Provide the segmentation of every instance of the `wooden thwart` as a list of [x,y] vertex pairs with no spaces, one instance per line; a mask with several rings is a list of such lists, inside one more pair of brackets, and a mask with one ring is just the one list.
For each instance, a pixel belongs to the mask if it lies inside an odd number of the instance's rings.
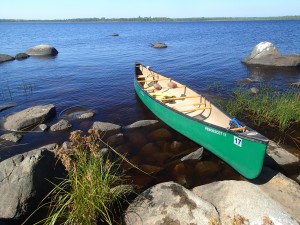
[[162,99],[162,101],[179,100],[182,100],[188,98],[195,98],[202,97],[200,95],[196,95],[194,96],[189,96],[181,97],[177,97]]
[[200,102],[202,103],[196,103],[184,104],[173,107],[172,108],[180,107],[193,106],[206,105],[206,103],[204,102]]
[[143,80],[137,82],[149,82],[158,81],[167,80],[171,80],[171,78],[162,78],[158,79],[148,80]]
[[[172,89],[180,88],[184,88],[187,86],[183,85],[182,86],[178,86],[175,88],[165,87],[161,87],[163,88],[159,90],[164,90],[167,89],[165,90],[169,89],[171,90]],[[153,87],[144,88],[146,89],[144,90],[148,91],[157,90]]]
[[210,109],[213,107],[203,107],[199,108],[195,108],[182,110],[174,108],[176,110],[182,112],[189,112],[203,110]]
[[136,77],[139,79],[140,78],[155,77],[155,76],[159,77],[159,75],[141,75]]

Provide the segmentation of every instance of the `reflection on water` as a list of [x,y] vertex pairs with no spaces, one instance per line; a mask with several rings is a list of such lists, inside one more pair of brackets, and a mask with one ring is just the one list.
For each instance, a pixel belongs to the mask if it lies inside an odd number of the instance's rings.
[[[245,69],[246,67],[248,71],[248,76],[251,80],[259,82],[263,82],[272,81],[276,84],[287,85],[291,83],[293,83],[299,80],[298,76],[300,72],[300,68],[296,68],[286,67],[288,68],[280,67],[269,67],[265,66],[249,65],[245,65]],[[280,80],[277,79],[280,78]]]

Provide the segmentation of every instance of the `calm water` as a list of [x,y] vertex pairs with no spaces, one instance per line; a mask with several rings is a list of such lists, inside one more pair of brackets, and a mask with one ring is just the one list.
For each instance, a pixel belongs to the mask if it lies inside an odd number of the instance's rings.
[[[217,83],[225,88],[226,92],[232,90],[238,81],[244,78],[251,78],[260,82],[267,82],[287,89],[289,83],[299,81],[300,77],[300,71],[272,71],[250,70],[239,62],[251,52],[255,45],[262,41],[271,41],[284,54],[300,53],[300,21],[258,21],[256,22],[211,22],[177,23],[52,23],[0,23],[0,52],[5,54],[14,55],[38,44],[49,44],[55,47],[59,52],[57,56],[49,59],[31,58],[21,61],[14,61],[0,64],[0,104],[12,101],[17,103],[16,107],[0,113],[1,118],[9,113],[35,105],[53,103],[57,108],[58,115],[63,110],[69,107],[79,105],[94,109],[97,113],[92,120],[75,122],[75,128],[87,129],[93,121],[97,120],[126,125],[141,119],[153,119],[154,117],[136,97],[133,87],[133,69],[136,61],[149,65],[155,70],[180,81],[199,91],[206,91],[208,84]],[[42,135],[28,134],[21,143],[34,143],[60,141],[66,138],[65,134],[51,134],[47,133]],[[150,47],[150,43],[155,41],[164,42],[169,46],[165,49],[155,49]],[[111,36],[112,33],[119,33],[118,37]]]

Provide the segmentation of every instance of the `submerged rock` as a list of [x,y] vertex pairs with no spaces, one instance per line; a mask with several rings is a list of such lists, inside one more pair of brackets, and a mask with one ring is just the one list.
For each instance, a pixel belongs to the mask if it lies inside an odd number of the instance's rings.
[[35,46],[27,50],[26,53],[27,54],[31,56],[55,56],[59,53],[58,52],[53,46],[49,45],[38,45],[36,46]]
[[159,121],[157,120],[141,120],[136,122],[135,122],[129,125],[124,127],[124,130],[131,130],[141,128],[157,128],[159,125]]
[[105,138],[118,133],[121,131],[121,127],[122,126],[111,123],[97,121],[93,123],[92,128],[92,129],[96,129],[102,132],[101,135],[101,137]]
[[248,65],[261,65],[266,66],[285,67],[300,67],[300,55],[281,55],[281,54],[272,43],[268,42],[262,42],[258,44],[257,44],[252,51],[242,62]]
[[55,106],[53,104],[50,104],[46,105],[41,105],[28,108],[13,114],[5,118],[4,124],[4,128],[8,130],[15,130],[17,131],[27,129],[38,124],[40,124],[48,119],[49,119],[54,116],[55,116],[56,112]]
[[112,36],[119,36],[119,34],[117,33],[112,33],[111,37]]

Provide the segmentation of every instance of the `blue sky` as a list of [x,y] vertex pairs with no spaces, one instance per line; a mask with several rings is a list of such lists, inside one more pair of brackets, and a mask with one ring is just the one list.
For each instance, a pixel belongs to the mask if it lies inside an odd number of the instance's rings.
[[300,0],[1,0],[0,15],[0,19],[60,19],[104,17],[109,18],[147,17],[168,17],[173,18],[196,17],[256,17],[275,16],[300,15]]

